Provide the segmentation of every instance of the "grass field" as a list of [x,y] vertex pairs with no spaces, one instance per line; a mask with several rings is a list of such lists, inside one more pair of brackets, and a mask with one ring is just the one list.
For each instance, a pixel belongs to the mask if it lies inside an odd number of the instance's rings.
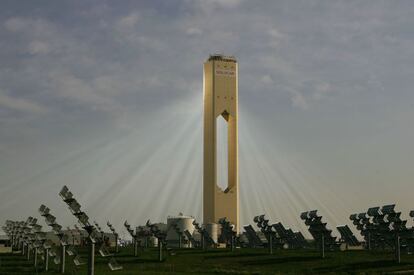
[[[174,250],[176,255],[170,255],[162,262],[157,261],[157,249],[148,249],[142,252],[139,257],[132,257],[132,249],[123,248],[116,257],[117,261],[124,267],[122,271],[110,271],[106,264],[109,259],[96,255],[95,274],[167,274],[171,273],[178,274],[299,274],[414,274],[414,255],[402,255],[402,261],[399,265],[393,261],[393,252],[344,251],[326,252],[326,259],[321,259],[319,253],[313,250],[275,250],[273,255],[268,255],[266,249],[238,249],[233,253],[224,249],[217,249],[206,251],[191,249]],[[58,274],[59,267],[50,262],[48,273],[43,271],[41,264],[36,272],[32,261],[27,261],[24,256],[16,254],[0,254],[0,274]],[[71,257],[67,257],[67,263],[66,274],[86,274],[86,264],[77,269],[71,261]],[[82,251],[83,257],[86,262],[86,251]]]

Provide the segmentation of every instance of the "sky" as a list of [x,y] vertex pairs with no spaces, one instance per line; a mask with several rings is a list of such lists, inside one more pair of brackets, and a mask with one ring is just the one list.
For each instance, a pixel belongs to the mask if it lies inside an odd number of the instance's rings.
[[265,213],[270,220],[309,234],[299,216],[302,211],[317,209],[330,228],[343,224],[351,225],[348,215],[365,211],[369,207],[395,203],[405,219],[413,208],[414,170],[414,91],[414,6],[412,1],[319,1],[315,0],[279,1],[218,0],[120,1],[99,0],[51,1],[3,1],[0,16],[0,221],[3,225],[6,219],[21,220],[34,215],[46,227],[37,210],[41,204],[47,205],[63,226],[72,226],[77,222],[58,195],[63,185],[67,185],[91,219],[103,225],[109,220],[125,238],[127,234],[122,225],[125,220],[134,226],[150,221],[166,221],[167,216],[181,212],[202,220],[202,65],[210,54],[219,53],[236,56],[239,64],[239,150],[240,216],[242,225],[253,223],[253,216]]

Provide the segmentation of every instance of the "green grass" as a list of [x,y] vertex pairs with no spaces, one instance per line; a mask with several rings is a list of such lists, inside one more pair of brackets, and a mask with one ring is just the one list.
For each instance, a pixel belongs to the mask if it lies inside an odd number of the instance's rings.
[[[106,264],[109,259],[96,255],[95,274],[99,275],[104,274],[201,274],[393,274],[414,274],[414,255],[402,255],[402,262],[398,265],[393,258],[393,252],[389,251],[373,252],[364,251],[326,252],[326,259],[321,259],[319,252],[312,250],[275,250],[273,255],[268,255],[266,249],[238,249],[233,253],[225,249],[213,249],[205,252],[200,250],[190,249],[175,250],[176,255],[170,255],[161,263],[157,261],[158,253],[157,249],[148,249],[140,253],[139,257],[132,257],[132,249],[124,247],[116,257],[117,261],[124,267],[122,271],[111,272]],[[0,274],[58,274],[59,268],[51,261],[48,272],[40,272],[44,268],[40,265],[37,272],[33,266],[33,261],[27,261],[24,256],[15,254],[0,254]],[[66,274],[86,274],[86,264],[76,269],[72,262],[71,257],[67,256],[67,266]],[[86,250],[81,249],[82,256],[86,262]]]

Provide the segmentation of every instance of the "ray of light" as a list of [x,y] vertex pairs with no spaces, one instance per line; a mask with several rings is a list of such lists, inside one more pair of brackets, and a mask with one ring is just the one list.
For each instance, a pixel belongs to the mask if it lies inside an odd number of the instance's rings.
[[[201,106],[201,96],[196,96],[183,103],[174,103],[151,115],[150,123],[139,124],[135,129],[125,133],[110,133],[75,147],[62,148],[65,153],[51,158],[49,162],[39,165],[40,169],[23,171],[6,185],[2,185],[0,197],[0,214],[5,217],[10,209],[18,211],[23,219],[29,215],[34,215],[39,205],[44,202],[58,215],[63,224],[70,225],[76,222],[56,194],[63,185],[68,185],[89,215],[101,223],[110,220],[123,235],[127,235],[122,225],[125,219],[136,225],[144,223],[149,218],[156,221],[165,221],[167,215],[176,215],[179,211],[201,220],[202,206],[202,116],[200,108],[187,109],[182,106]],[[307,229],[299,217],[301,211],[317,209],[332,228],[339,224],[348,223],[348,215],[354,211],[362,211],[371,206],[371,201],[361,203],[355,206],[336,191],[312,165],[308,158],[292,158],[286,144],[276,136],[267,136],[248,111],[241,111],[239,122],[239,153],[241,225],[252,224],[253,215],[265,213],[273,222],[281,221],[285,226],[300,230],[308,236]],[[385,196],[380,199],[392,199],[395,197]],[[5,196],[16,198],[8,201]]]

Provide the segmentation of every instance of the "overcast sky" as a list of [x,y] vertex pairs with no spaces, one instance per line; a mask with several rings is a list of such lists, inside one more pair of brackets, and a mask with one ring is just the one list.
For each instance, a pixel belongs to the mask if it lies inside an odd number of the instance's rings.
[[165,221],[167,216],[183,212],[201,219],[202,207],[202,64],[211,53],[235,55],[239,63],[239,129],[241,224],[252,223],[253,215],[265,213],[275,222],[279,221],[296,230],[307,230],[298,217],[301,211],[317,208],[331,227],[349,222],[349,214],[363,211],[372,206],[395,203],[406,219],[413,208],[414,181],[414,90],[414,4],[410,1],[246,1],[241,0],[89,1],[10,1],[2,0],[0,14],[0,224],[7,219],[25,219],[30,215],[38,216],[37,209],[44,202],[63,225],[73,225],[75,221],[57,194],[63,185],[67,184],[89,216],[102,224],[109,220],[120,230],[125,219],[135,226],[148,220]]

